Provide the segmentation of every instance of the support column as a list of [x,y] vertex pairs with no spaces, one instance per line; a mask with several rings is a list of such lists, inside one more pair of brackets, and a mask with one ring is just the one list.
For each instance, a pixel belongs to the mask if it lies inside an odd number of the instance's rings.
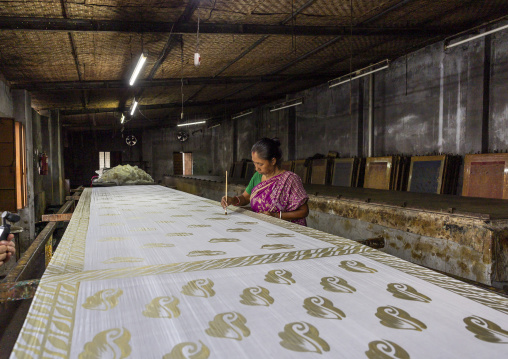
[[288,150],[288,155],[287,157],[289,161],[296,160],[296,107],[292,107],[288,109],[288,138],[287,136],[288,142],[287,146]]
[[25,126],[26,156],[27,191],[27,206],[17,212],[22,216],[19,225],[25,230],[19,235],[20,241],[20,251],[24,251],[35,237],[35,221],[34,198],[34,169],[33,140],[32,119],[31,98],[29,93],[24,90],[12,90],[14,119]]
[[367,157],[373,157],[374,155],[374,101],[375,90],[374,92],[375,81],[374,74],[369,75],[369,105],[368,128],[368,150]]
[[359,83],[358,92],[358,106],[357,129],[357,146],[356,157],[363,157],[364,147],[364,123],[363,119],[364,115],[364,81],[365,80],[361,79],[357,82]]
[[492,40],[491,35],[487,35],[484,40],[484,54],[483,93],[483,103],[482,120],[482,124],[481,153],[489,153],[489,135],[490,113],[490,94],[491,72],[491,46]]

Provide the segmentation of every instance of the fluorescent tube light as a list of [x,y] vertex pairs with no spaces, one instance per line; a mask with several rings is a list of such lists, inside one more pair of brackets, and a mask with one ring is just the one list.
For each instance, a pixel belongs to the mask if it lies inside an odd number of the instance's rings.
[[[445,40],[445,50],[451,48],[455,47],[473,40],[498,32],[503,30],[508,29],[508,25],[503,25],[505,26],[502,26],[492,30],[486,31],[483,33],[464,39],[456,42],[452,44],[447,44],[447,42],[452,40]],[[455,37],[459,36],[461,35],[455,35]]]
[[387,59],[380,62],[359,70],[352,72],[349,74],[345,75],[333,80],[330,80],[328,83],[330,88],[352,81],[383,70],[388,68],[390,61]]
[[303,97],[301,98],[299,98],[281,103],[276,105],[271,109],[270,108],[270,112],[273,112],[281,110],[287,108],[292,107],[303,104]]
[[121,124],[123,124],[125,120],[125,116],[126,115],[122,114],[121,119]]
[[219,123],[212,125],[208,127],[208,129],[212,129],[220,126],[222,125]]
[[249,115],[253,113],[253,110],[251,109],[249,110],[245,110],[247,111],[240,112],[236,114],[232,115],[231,119],[235,119],[243,117]]
[[133,116],[136,109],[138,105],[138,103],[135,99],[134,101],[131,109],[131,116]]
[[132,86],[136,80],[147,58],[143,53],[140,56],[140,57],[132,75],[129,82],[130,86]]
[[194,125],[203,124],[207,122],[205,121],[198,121],[196,122],[186,123],[178,124],[177,127],[181,127]]

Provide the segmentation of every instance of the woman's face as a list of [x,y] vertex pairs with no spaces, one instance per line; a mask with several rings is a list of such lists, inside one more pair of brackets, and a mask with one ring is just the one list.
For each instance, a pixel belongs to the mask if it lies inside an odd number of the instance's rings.
[[270,174],[274,172],[275,170],[275,166],[276,160],[274,157],[270,162],[269,160],[265,160],[259,157],[256,152],[252,152],[252,160],[255,166],[257,172],[258,172],[263,175]]

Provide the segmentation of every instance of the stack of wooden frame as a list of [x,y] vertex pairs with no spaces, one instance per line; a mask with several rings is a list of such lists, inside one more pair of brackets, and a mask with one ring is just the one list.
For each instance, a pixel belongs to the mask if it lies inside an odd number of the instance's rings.
[[342,158],[334,159],[332,170],[332,176],[331,185],[335,186],[352,187],[358,187],[359,171],[359,167],[362,162],[361,159],[354,157],[356,158]]
[[464,178],[462,196],[490,198],[508,199],[508,154],[504,153],[486,154],[466,155],[464,162]]
[[331,173],[331,162],[329,158],[324,158],[322,159],[313,159],[312,161],[310,175],[310,184],[316,184],[324,185],[330,183]]
[[460,156],[446,155],[437,155],[435,156],[416,156],[411,158],[411,163],[407,191],[425,193],[448,194],[456,194],[461,158]]
[[293,172],[300,176],[300,179],[301,177],[303,183],[308,183],[309,180],[310,168],[305,166],[305,161],[307,160],[295,160],[294,163],[293,168]]
[[366,159],[365,179],[364,188],[404,191],[407,187],[407,179],[408,181],[410,163],[409,158],[405,156],[400,156],[375,157],[371,157]]

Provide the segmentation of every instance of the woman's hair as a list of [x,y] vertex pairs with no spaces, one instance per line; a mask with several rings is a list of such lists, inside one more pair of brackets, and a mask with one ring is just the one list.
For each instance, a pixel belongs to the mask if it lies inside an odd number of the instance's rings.
[[279,166],[281,161],[282,156],[282,152],[280,148],[281,143],[278,138],[268,139],[270,138],[263,138],[255,143],[250,151],[253,153],[255,152],[261,159],[271,161],[274,157],[276,160],[276,166]]

